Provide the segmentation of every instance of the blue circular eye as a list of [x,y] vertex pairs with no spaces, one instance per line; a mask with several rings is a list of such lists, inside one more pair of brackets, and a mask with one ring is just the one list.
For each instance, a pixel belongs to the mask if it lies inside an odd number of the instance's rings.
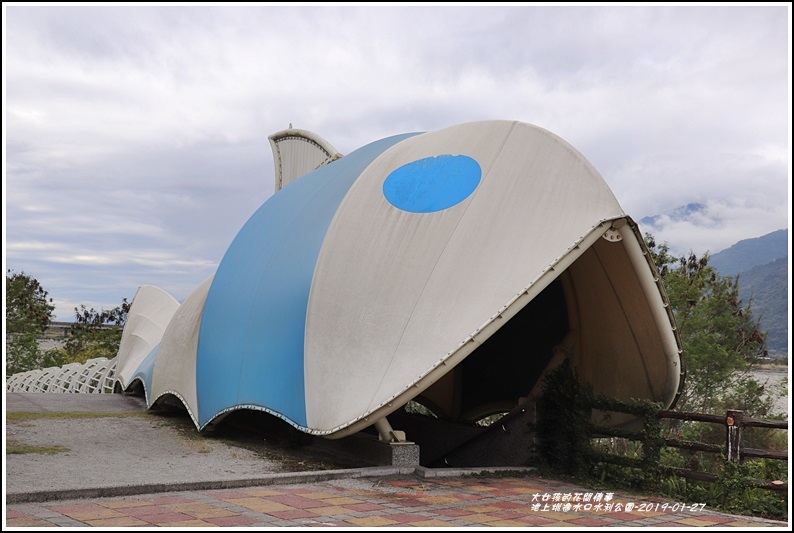
[[396,169],[389,174],[383,184],[383,193],[388,202],[395,207],[405,211],[417,213],[430,213],[446,209],[459,203],[472,194],[481,180],[482,172],[478,162],[470,157],[462,155],[440,155],[411,162]]

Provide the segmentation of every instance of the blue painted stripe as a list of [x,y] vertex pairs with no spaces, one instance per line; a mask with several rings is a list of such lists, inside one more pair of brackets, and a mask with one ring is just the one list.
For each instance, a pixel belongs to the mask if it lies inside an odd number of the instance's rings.
[[199,333],[197,360],[197,393],[199,422],[201,427],[224,411],[242,405],[255,405],[279,413],[299,426],[306,426],[304,375],[304,336],[308,298],[317,258],[331,220],[350,187],[365,168],[386,149],[415,134],[405,134],[377,141],[294,181],[268,199],[253,215],[238,234],[219,265],[208,294]]

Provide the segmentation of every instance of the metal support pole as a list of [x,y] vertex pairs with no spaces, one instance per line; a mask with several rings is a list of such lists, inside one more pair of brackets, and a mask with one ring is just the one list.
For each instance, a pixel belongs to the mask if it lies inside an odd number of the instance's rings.
[[389,443],[402,442],[406,442],[405,432],[393,430],[386,417],[384,417],[374,423],[374,426],[378,433],[380,441]]

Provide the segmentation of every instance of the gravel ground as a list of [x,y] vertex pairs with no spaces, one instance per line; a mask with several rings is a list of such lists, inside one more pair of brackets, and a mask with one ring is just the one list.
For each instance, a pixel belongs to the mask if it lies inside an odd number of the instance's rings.
[[317,454],[310,447],[292,448],[278,442],[269,442],[252,432],[243,432],[231,428],[199,434],[185,413],[146,411],[140,399],[113,395],[42,394],[34,396],[22,393],[6,404],[6,451],[25,445],[62,449],[53,453],[5,453],[5,469],[6,493],[66,490],[140,485],[153,483],[164,484],[250,479],[260,478],[266,474],[338,468],[343,466]]

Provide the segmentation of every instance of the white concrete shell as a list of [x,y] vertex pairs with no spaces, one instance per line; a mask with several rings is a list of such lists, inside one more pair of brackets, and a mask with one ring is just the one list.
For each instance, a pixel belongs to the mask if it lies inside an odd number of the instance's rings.
[[164,333],[179,305],[173,297],[163,290],[156,287],[146,285],[139,288],[131,305],[123,332],[118,354],[118,362],[116,370],[116,378],[124,389],[130,386],[132,376],[149,353],[161,340]]
[[154,405],[163,395],[171,394],[179,398],[185,406],[194,422],[198,426],[198,401],[196,391],[196,355],[198,343],[198,335],[205,303],[212,280],[212,276],[204,281],[192,292],[175,313],[163,336],[157,352],[165,355],[156,359],[154,365],[149,403]]

